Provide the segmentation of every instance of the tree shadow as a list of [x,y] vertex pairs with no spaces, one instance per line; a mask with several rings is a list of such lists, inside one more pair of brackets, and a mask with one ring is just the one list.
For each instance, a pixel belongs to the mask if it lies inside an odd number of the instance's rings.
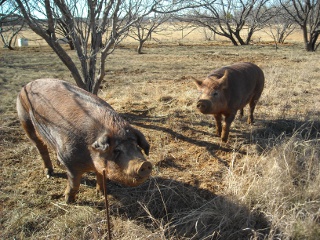
[[[149,117],[144,111],[142,114],[126,113],[120,115],[128,121],[133,125],[138,126],[142,128],[154,130],[161,132],[164,132],[171,135],[172,137],[180,140],[186,142],[196,145],[200,147],[204,147],[210,154],[210,155],[216,159],[225,166],[228,166],[228,162],[217,156],[216,151],[220,150],[226,152],[232,152],[233,149],[223,145],[194,138],[183,134],[176,131],[171,128],[164,127],[158,125],[167,119],[163,117],[158,118],[156,117]],[[201,134],[208,135],[213,137],[214,135],[210,133],[195,129],[188,126],[189,122],[185,122],[183,128],[184,132],[189,130]],[[240,152],[244,154],[244,152]],[[180,121],[183,122],[183,120]]]
[[108,197],[113,199],[110,209],[111,215],[119,215],[126,219],[131,219],[139,222],[159,236],[159,231],[161,231],[162,237],[166,239],[247,239],[258,236],[258,239],[264,239],[270,232],[271,226],[265,216],[260,212],[251,210],[239,202],[225,196],[214,194],[210,191],[174,180],[155,177],[138,187],[133,188],[125,187],[112,183],[108,183]]

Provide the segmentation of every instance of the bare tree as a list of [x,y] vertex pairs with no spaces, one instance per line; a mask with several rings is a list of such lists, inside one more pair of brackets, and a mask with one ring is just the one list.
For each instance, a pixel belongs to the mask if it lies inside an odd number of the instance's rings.
[[203,28],[202,30],[204,35],[204,39],[207,41],[216,40],[216,34],[208,29],[209,28]]
[[153,16],[147,16],[143,18],[141,18],[133,24],[133,28],[131,30],[129,34],[129,36],[137,41],[138,41],[139,45],[138,44],[137,52],[142,55],[142,49],[145,42],[149,39],[151,39],[151,35],[154,33],[162,32],[160,31],[164,29],[159,29],[161,25],[166,22],[170,19],[170,14],[156,14]]
[[2,0],[0,3],[0,36],[5,48],[7,48],[14,51],[13,44],[15,41],[17,36],[23,28],[25,23],[23,18],[20,15],[16,14],[17,9],[14,4],[11,0]]
[[[165,12],[173,7],[168,1],[154,0],[71,0],[15,0],[18,5],[21,12],[32,30],[44,39],[55,52],[70,71],[78,86],[92,93],[97,94],[100,85],[105,75],[105,66],[107,57],[113,52],[115,48],[127,34],[131,26],[144,17],[155,11]],[[63,49],[59,43],[59,37],[56,30],[57,26],[57,19],[61,20],[66,26],[68,33],[63,34],[71,38],[80,63],[80,72],[75,62],[68,53]]]
[[199,28],[197,25],[196,25],[190,22],[180,21],[182,19],[183,21],[183,18],[181,17],[177,17],[177,16],[173,18],[173,21],[171,21],[171,25],[173,29],[173,31],[181,32],[181,40],[182,40],[186,37],[193,32],[200,29]]
[[57,35],[59,35],[63,38],[60,41],[65,43],[68,44],[71,50],[74,50],[75,48],[73,41],[70,35],[70,31],[71,32],[65,20],[60,18],[57,18],[56,21],[56,31]]
[[264,27],[266,23],[273,17],[271,9],[268,6],[268,0],[217,0],[215,1],[205,1],[205,6],[194,11],[184,20],[192,22],[198,25],[209,29],[216,34],[228,38],[235,46],[240,45],[245,45],[249,44],[254,33]]
[[303,33],[303,37],[305,45],[305,49],[308,51],[316,51],[320,43],[317,42],[320,32],[320,0],[279,0],[282,6],[288,14],[293,21],[298,24],[301,28]]
[[137,50],[138,53],[141,54],[143,45],[149,38],[150,40],[153,33],[159,33],[165,30],[167,28],[160,28],[172,18],[173,13],[182,12],[186,10],[197,8],[204,6],[201,0],[197,1],[193,0],[185,0],[181,1],[175,0],[167,0],[169,8],[168,7],[164,8],[163,7],[154,9],[154,13],[151,15],[145,16],[134,23],[132,30],[129,35],[131,37],[139,42]]
[[298,27],[295,23],[288,15],[281,5],[274,5],[273,12],[274,10],[273,17],[266,25],[266,27],[264,31],[270,36],[271,36],[277,48],[279,43],[283,44],[289,35],[291,35],[293,31]]

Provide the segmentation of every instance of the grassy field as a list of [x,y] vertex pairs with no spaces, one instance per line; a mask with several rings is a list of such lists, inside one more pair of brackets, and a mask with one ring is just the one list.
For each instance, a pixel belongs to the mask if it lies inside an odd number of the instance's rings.
[[[201,44],[205,41],[210,40],[210,42],[215,44],[215,45],[223,43],[231,44],[231,41],[224,37],[214,34],[205,28],[201,27],[194,27],[189,24],[185,23],[177,23],[173,24],[162,24],[152,35],[152,42],[159,44],[177,43],[190,45],[191,44]],[[28,29],[23,29],[17,36],[14,46],[17,46],[17,39],[20,38],[24,38],[28,39],[28,45],[34,47],[47,46],[47,43],[43,39],[33,32]],[[274,42],[272,35],[277,32],[275,28],[267,27],[254,33],[251,39],[251,43],[258,44],[269,42]],[[303,41],[302,35],[299,27],[295,27],[297,28],[286,38],[285,42],[290,44]],[[128,44],[136,44],[133,38],[128,37],[123,40],[123,43]],[[242,31],[243,35],[244,34],[243,38],[245,39],[246,30],[245,27]],[[0,42],[0,46],[2,46],[2,42]]]
[[[263,44],[240,47],[215,42],[187,43],[179,44],[172,42],[168,44],[153,43],[146,46],[142,55],[135,54],[135,44],[125,43],[108,58],[106,75],[99,96],[107,101],[129,122],[144,133],[151,145],[149,160],[154,164],[152,179],[135,188],[127,188],[111,182],[108,185],[113,239],[320,239],[320,118],[320,76],[319,53],[306,53],[301,43],[283,45],[276,51],[273,45]],[[65,205],[63,194],[66,184],[66,176],[63,170],[55,167],[55,178],[46,179],[43,172],[39,154],[23,132],[16,115],[15,100],[18,92],[24,84],[34,79],[45,77],[59,78],[73,82],[72,76],[51,50],[44,46],[32,46],[13,51],[0,49],[0,94],[1,98],[0,113],[0,239],[105,239],[107,234],[106,217],[103,197],[95,195],[95,176],[89,173],[84,176],[76,204]],[[252,126],[246,125],[246,119],[236,119],[232,126],[228,144],[221,144],[220,140],[214,133],[213,117],[197,113],[195,106],[198,95],[193,79],[202,79],[213,69],[239,61],[252,61],[263,69],[266,79],[265,89],[255,111],[256,123]]]

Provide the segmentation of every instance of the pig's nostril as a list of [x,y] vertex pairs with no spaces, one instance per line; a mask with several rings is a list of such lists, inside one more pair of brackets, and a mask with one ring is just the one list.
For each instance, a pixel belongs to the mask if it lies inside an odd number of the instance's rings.
[[140,166],[140,168],[138,170],[138,175],[141,177],[148,177],[150,174],[152,170],[152,164],[149,162],[143,162]]
[[200,102],[198,103],[197,104],[197,108],[200,110],[205,110],[206,109],[206,105],[204,103]]

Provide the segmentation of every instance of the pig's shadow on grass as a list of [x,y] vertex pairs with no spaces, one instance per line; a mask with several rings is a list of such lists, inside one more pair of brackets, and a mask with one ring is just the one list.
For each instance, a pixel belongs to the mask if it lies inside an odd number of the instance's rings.
[[[124,219],[130,219],[143,225],[157,236],[161,235],[168,239],[192,238],[193,239],[249,239],[254,236],[267,236],[270,230],[270,224],[261,212],[252,211],[239,203],[231,200],[224,196],[214,194],[207,190],[174,180],[161,178],[152,178],[138,187],[133,188],[125,187],[109,182],[108,185],[108,197],[113,199],[110,205],[110,211],[111,215],[117,215]],[[97,207],[103,209],[102,205],[98,203]]]
[[288,119],[278,119],[276,120],[259,120],[258,123],[259,125],[251,132],[242,133],[245,140],[246,138],[248,142],[251,141],[255,142],[259,147],[260,145],[261,150],[265,151],[272,147],[276,144],[281,144],[281,142],[285,141],[289,138],[296,136],[302,139],[308,140],[319,139],[320,135],[320,121],[300,121]]
[[315,139],[319,137],[320,125],[320,121],[300,121],[288,119],[280,119],[276,120],[260,120],[262,127],[257,129],[254,133],[259,137],[262,138],[269,138],[273,136],[279,136],[283,135],[291,137],[292,136],[296,133],[297,133],[306,139]]

